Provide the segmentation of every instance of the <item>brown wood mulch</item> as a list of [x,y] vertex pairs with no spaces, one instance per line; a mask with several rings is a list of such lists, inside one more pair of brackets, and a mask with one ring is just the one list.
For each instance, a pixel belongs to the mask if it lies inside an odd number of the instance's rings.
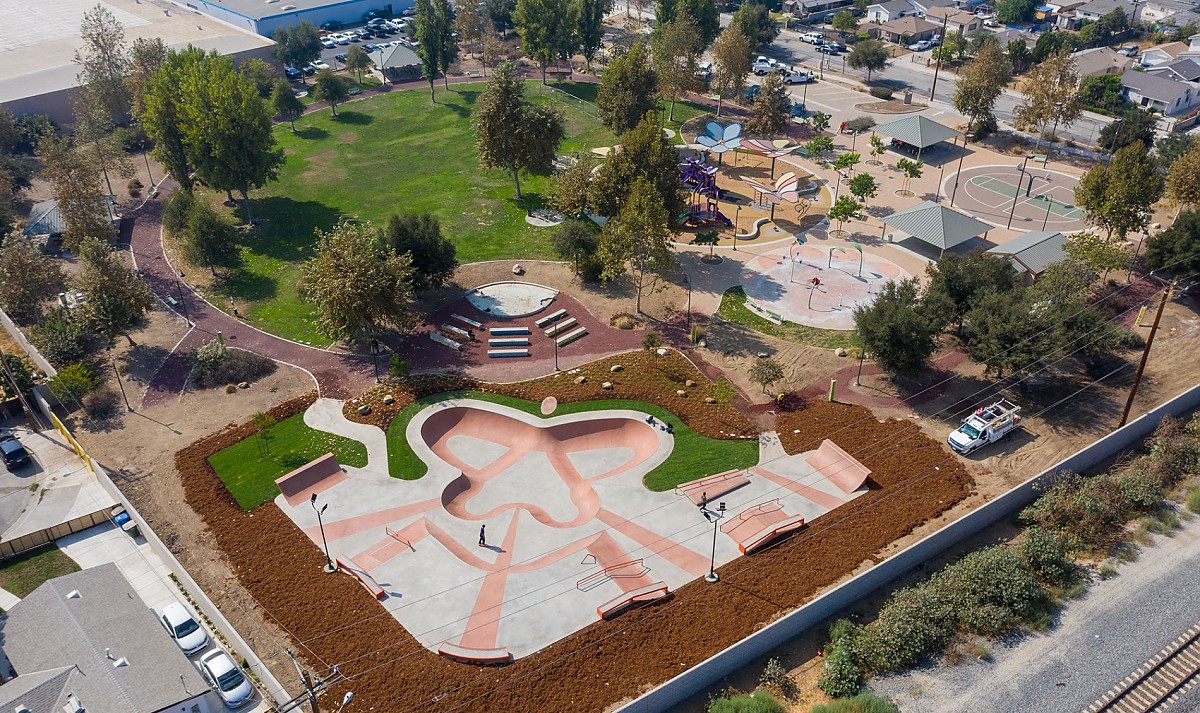
[[[777,420],[782,442],[789,452],[812,448],[827,435],[873,470],[872,489],[789,539],[754,556],[741,558],[720,569],[721,584],[694,582],[679,589],[668,600],[590,626],[540,652],[504,667],[478,667],[451,662],[425,649],[354,580],[346,576],[322,574],[323,554],[272,502],[245,513],[235,503],[206,460],[209,454],[253,433],[250,424],[227,428],[178,451],[176,458],[189,504],[204,518],[240,580],[273,619],[292,635],[296,650],[317,670],[336,663],[349,680],[330,691],[328,700],[339,701],[345,691],[353,690],[358,708],[391,711],[599,711],[667,679],[733,643],[842,578],[894,540],[950,508],[969,493],[973,481],[960,463],[908,421],[879,421],[864,407],[817,401],[794,413],[781,414]],[[621,385],[612,396],[650,399],[638,389],[645,375],[631,368],[611,377]],[[305,410],[315,393],[277,406],[271,414],[280,419]],[[543,393],[535,383],[521,385],[530,396]]]

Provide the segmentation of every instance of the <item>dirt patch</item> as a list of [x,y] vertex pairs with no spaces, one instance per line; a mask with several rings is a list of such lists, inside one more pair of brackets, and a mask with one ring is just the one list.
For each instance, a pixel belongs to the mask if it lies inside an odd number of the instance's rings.
[[[242,583],[275,621],[288,632],[314,668],[338,663],[362,705],[389,711],[416,707],[430,711],[561,710],[602,710],[694,665],[837,582],[891,541],[966,497],[972,483],[967,473],[910,423],[892,420],[879,422],[869,410],[854,406],[818,403],[781,419],[781,425],[797,431],[787,442],[792,446],[833,434],[852,453],[887,441],[904,444],[863,458],[874,471],[872,491],[839,508],[839,517],[820,520],[798,535],[753,557],[740,559],[721,569],[722,584],[690,583],[658,606],[634,610],[610,622],[599,622],[533,656],[502,668],[481,668],[452,663],[424,649],[351,578],[322,574],[323,554],[271,503],[247,513],[238,508],[207,462],[208,455],[250,434],[250,425],[231,426],[182,450],[175,456],[189,504],[203,517]],[[312,398],[303,396],[271,411],[279,419],[301,411]],[[925,477],[932,465],[945,463],[938,478]]]

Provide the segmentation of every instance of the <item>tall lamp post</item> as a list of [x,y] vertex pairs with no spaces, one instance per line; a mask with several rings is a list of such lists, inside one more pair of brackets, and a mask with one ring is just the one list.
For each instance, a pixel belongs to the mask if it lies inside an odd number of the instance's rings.
[[1007,223],[1006,228],[1010,229],[1015,211],[1015,207],[1020,200],[1021,189],[1023,185],[1026,171],[1026,166],[1033,156],[1032,154],[1027,154],[1024,162],[1018,165],[1019,178],[1015,193],[1013,197],[1013,201]]
[[337,569],[331,559],[327,542],[323,527],[323,513],[329,507],[327,502],[319,508],[317,506],[317,493],[312,493],[310,500],[310,504],[317,515],[325,553],[326,557],[326,563],[324,567],[324,572],[329,573],[334,573]]
[[691,295],[692,287],[687,273],[683,273],[682,283],[687,287],[687,325],[689,332],[689,338],[692,325],[691,300]]
[[119,386],[122,396],[126,406],[126,412],[129,413],[134,412],[130,404],[120,376],[119,370],[115,358],[112,354],[112,348],[111,344],[105,347],[105,352],[109,355],[114,371],[115,377]]
[[721,502],[717,510],[712,510],[708,508],[707,498],[703,496],[699,505],[701,514],[713,525],[713,533],[712,548],[710,562],[710,572],[705,576],[705,580],[710,583],[715,583],[719,581],[719,577],[715,572],[715,549],[717,536],[717,532],[720,521],[724,518],[726,511],[726,504]]
[[194,326],[188,313],[185,299],[182,291],[181,280],[187,276],[182,271],[178,273],[178,277],[176,283],[181,308],[186,321],[189,327]]
[[951,197],[950,207],[953,207],[961,175],[963,160],[965,157],[965,150],[967,141],[973,139],[975,135],[969,132],[965,137],[963,144],[960,151],[960,158],[958,168],[955,175],[955,182]]
[[372,338],[371,343],[371,350],[375,382],[377,384],[381,383],[378,368],[378,356],[380,352],[380,344],[377,338]]

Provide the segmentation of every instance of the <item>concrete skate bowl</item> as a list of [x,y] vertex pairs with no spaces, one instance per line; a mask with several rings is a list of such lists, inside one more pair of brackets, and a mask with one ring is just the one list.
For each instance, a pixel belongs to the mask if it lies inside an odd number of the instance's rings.
[[636,418],[580,415],[569,421],[545,426],[531,424],[497,411],[467,405],[444,408],[429,415],[420,426],[420,438],[439,459],[460,472],[441,493],[441,504],[448,513],[463,520],[487,520],[507,510],[523,509],[543,525],[558,528],[576,527],[595,518],[601,504],[592,482],[636,470],[639,480],[652,466],[647,463],[659,450],[661,440],[656,429]]

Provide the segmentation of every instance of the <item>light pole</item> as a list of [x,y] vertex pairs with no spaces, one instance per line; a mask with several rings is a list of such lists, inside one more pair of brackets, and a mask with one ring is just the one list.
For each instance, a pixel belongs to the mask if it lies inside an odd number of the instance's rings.
[[376,338],[372,338],[371,343],[371,349],[375,381],[378,385],[380,381],[378,366],[378,360],[377,358],[380,351],[380,343]]
[[139,143],[146,163],[147,173],[150,184],[148,193],[152,196],[157,192],[155,184],[152,177],[151,168],[148,159],[148,155],[145,148],[145,141],[143,138]]
[[331,559],[327,542],[323,527],[323,513],[329,507],[327,502],[319,508],[317,506],[317,493],[312,493],[310,500],[310,504],[317,515],[326,557],[326,562],[324,569],[324,573],[332,573],[338,570]]
[[715,572],[715,551],[718,527],[726,512],[726,504],[721,502],[717,510],[710,510],[707,506],[707,499],[702,495],[701,503],[699,505],[701,513],[707,521],[713,524],[713,533],[712,548],[710,562],[710,572],[705,576],[705,580],[710,583],[715,583],[719,581],[719,577]]
[[965,157],[965,145],[968,140],[974,138],[974,134],[969,133],[965,135],[963,144],[960,151],[960,156],[959,165],[955,175],[955,182],[951,197],[950,207],[953,207],[954,202],[961,175],[963,160]]
[[1024,162],[1018,165],[1019,178],[1015,193],[1013,197],[1013,201],[1006,226],[1006,229],[1010,229],[1012,220],[1015,213],[1015,207],[1020,198],[1021,188],[1024,182],[1024,178],[1028,161],[1032,158],[1032,154],[1027,154]]
[[105,352],[109,355],[114,371],[115,377],[120,389],[124,401],[126,406],[126,412],[129,413],[133,412],[123,385],[115,358],[112,354],[112,346],[111,344],[105,347]]
[[354,694],[353,692],[347,692],[344,697],[336,713],[341,713],[349,703],[353,700]]
[[187,276],[182,271],[178,273],[178,277],[176,280],[177,290],[182,311],[186,321],[189,327],[193,326],[193,323],[190,319],[181,285],[181,280]]
[[1137,246],[1134,253],[1129,262],[1127,273],[1126,284],[1131,284],[1131,279],[1132,269],[1139,255],[1143,242],[1148,235],[1148,231],[1143,231],[1142,235],[1139,239]]

